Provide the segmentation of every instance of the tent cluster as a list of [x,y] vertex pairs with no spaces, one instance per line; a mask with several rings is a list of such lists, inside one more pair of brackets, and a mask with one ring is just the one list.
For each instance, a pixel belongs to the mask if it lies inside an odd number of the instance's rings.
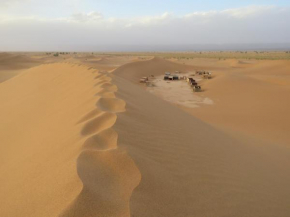
[[204,77],[206,79],[211,79],[212,77],[212,76],[211,72],[201,71],[196,71],[196,75],[200,75]]
[[171,73],[167,72],[166,72],[164,76],[164,80],[179,80],[180,79],[178,75],[171,75]]
[[197,81],[192,78],[187,78],[187,81],[193,89],[193,91],[197,92],[201,91],[201,86],[199,86],[197,82],[195,82]]
[[[180,73],[179,71],[176,71],[175,74],[171,74],[170,72],[165,72],[164,79],[166,81],[182,80],[186,80],[190,85],[192,87],[193,91],[197,92],[201,91],[201,86],[199,86],[197,82],[193,78],[185,76],[182,76],[176,75]],[[154,77],[154,75],[151,75],[150,79],[149,77],[143,77],[140,79],[140,83],[143,83],[147,85],[148,86],[154,86],[154,83],[151,81],[150,80],[151,76],[153,79]],[[208,78],[211,78],[211,73],[209,72],[202,71],[198,71],[197,70],[196,75],[201,75]],[[192,76],[194,76],[193,74]]]
[[155,86],[154,85],[154,83],[152,79],[154,79],[154,75],[149,76],[151,77],[143,77],[138,81],[141,83],[147,84],[146,85],[146,86],[151,87]]

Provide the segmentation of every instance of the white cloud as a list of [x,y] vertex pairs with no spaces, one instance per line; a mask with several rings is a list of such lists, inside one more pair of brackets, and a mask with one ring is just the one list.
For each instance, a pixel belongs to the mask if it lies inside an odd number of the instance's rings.
[[150,24],[163,22],[167,20],[168,20],[173,17],[173,15],[167,12],[159,16],[155,16],[149,17],[139,18],[135,20],[137,23]]
[[281,10],[281,8],[278,8],[274,6],[257,6],[253,5],[255,6],[251,6],[239,8],[235,8],[218,11],[212,10],[211,11],[195,12],[185,15],[186,18],[196,17],[213,18],[216,16],[226,16],[234,18],[240,19],[258,16],[262,14],[268,13],[268,12]]
[[233,17],[242,19],[243,18],[248,18],[251,16],[260,16],[258,15],[265,13],[273,11],[271,10],[275,10],[278,9],[273,6],[248,6],[250,7],[239,8],[224,10],[221,13],[227,14]]
[[170,13],[164,13],[159,16],[145,17],[137,17],[128,19],[112,17],[106,18],[100,12],[80,13],[76,13],[71,16],[54,19],[46,19],[39,17],[4,17],[0,15],[0,49],[42,49],[42,50],[63,48],[70,49],[95,49],[102,45],[115,44],[136,44],[140,45],[157,44],[207,44],[230,43],[274,43],[285,42],[290,43],[290,38],[288,37],[290,33],[290,8],[282,8],[270,6],[251,6],[249,7],[232,9],[217,11],[194,12],[183,16],[176,16]]
[[24,3],[29,1],[31,0],[0,0],[0,5],[1,7],[5,6],[3,7],[8,6],[10,6],[14,4],[20,3]]
[[87,14],[83,13],[76,13],[74,14],[69,18],[66,20],[72,21],[83,22],[94,21],[98,21],[103,18],[103,15],[101,13],[97,12],[93,12],[95,11],[88,13]]

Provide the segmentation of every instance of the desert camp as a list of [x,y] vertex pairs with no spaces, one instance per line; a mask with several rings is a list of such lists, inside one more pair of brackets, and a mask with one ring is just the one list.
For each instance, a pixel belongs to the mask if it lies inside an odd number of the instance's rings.
[[281,0],[251,1],[223,0],[181,1],[126,0],[120,1],[90,0],[76,1],[60,0],[1,0],[0,5],[0,217],[290,217],[290,99],[290,1]]

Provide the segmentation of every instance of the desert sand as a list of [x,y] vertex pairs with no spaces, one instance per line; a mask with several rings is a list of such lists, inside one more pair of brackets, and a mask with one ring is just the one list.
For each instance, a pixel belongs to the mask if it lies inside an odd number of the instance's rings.
[[[0,142],[0,216],[23,217],[55,216],[64,217],[118,216],[122,217],[133,216],[137,217],[160,216],[174,217],[215,216],[290,216],[290,175],[288,171],[290,164],[290,138],[287,131],[290,127],[290,104],[288,99],[290,88],[289,72],[290,64],[289,60],[273,60],[200,58],[180,60],[172,58],[167,60],[158,55],[132,54],[70,54],[57,57],[45,54],[16,54],[0,53]],[[150,92],[147,87],[139,83],[140,77],[153,75],[156,79],[167,71],[189,73],[200,69],[213,71],[213,79],[199,81],[204,91],[199,93],[192,93],[195,97],[211,99],[212,103],[199,103],[197,107],[187,103],[179,104],[167,98],[160,92]],[[184,92],[187,86],[182,86]]]

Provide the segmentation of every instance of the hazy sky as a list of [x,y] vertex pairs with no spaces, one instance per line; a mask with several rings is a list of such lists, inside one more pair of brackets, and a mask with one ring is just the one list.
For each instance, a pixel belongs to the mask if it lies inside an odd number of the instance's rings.
[[105,50],[106,48],[131,46],[136,45],[142,47],[159,45],[174,46],[192,44],[225,44],[258,43],[290,43],[290,0],[221,0],[217,1],[211,0],[158,0],[54,0],[0,0],[0,51],[17,50]]

